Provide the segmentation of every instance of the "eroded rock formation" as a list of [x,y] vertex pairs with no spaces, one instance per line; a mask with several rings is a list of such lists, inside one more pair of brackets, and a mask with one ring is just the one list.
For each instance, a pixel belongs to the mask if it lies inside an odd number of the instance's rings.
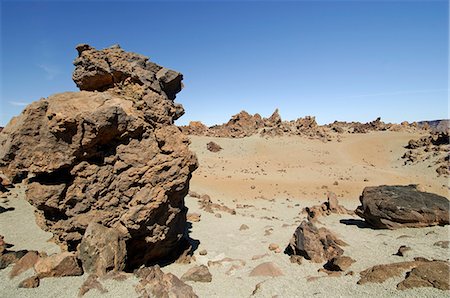
[[188,148],[189,139],[172,123],[184,113],[183,106],[174,103],[175,94],[182,89],[182,75],[151,62],[144,56],[124,51],[117,46],[101,50],[97,50],[88,45],[79,45],[73,78],[79,88],[84,91],[57,94],[32,103],[17,117],[13,118],[0,134],[0,169],[15,182],[27,178],[28,184],[26,199],[38,209],[37,220],[41,227],[55,234],[55,240],[72,252],[80,242],[89,223],[94,222],[117,231],[126,244],[128,266],[135,266],[168,256],[179,246],[185,232],[186,210],[184,198],[188,191],[191,174],[197,167],[197,158]]

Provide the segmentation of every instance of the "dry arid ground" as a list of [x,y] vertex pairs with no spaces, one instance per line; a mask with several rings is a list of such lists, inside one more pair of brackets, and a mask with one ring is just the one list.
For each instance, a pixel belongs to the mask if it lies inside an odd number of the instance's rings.
[[[192,264],[171,264],[162,268],[164,272],[170,272],[179,277],[195,265],[208,264],[212,277],[212,283],[188,282],[199,297],[398,297],[445,297],[449,292],[431,288],[397,290],[396,286],[405,276],[392,278],[383,283],[357,284],[360,272],[374,265],[411,260],[415,257],[449,260],[449,250],[435,245],[436,241],[449,241],[449,227],[406,228],[395,230],[378,230],[366,228],[356,215],[333,215],[319,218],[318,226],[325,226],[348,244],[343,255],[352,257],[356,262],[338,278],[317,271],[324,265],[304,260],[301,265],[291,263],[288,255],[283,253],[294,231],[305,215],[300,213],[304,207],[320,204],[326,200],[328,190],[336,193],[341,204],[353,211],[359,203],[359,196],[365,186],[420,184],[423,189],[449,198],[448,178],[436,175],[433,159],[414,165],[405,165],[401,156],[407,151],[404,147],[410,139],[419,138],[422,132],[392,132],[386,131],[363,134],[344,134],[339,141],[324,142],[298,136],[267,138],[257,136],[235,139],[190,136],[192,149],[199,159],[199,167],[193,175],[189,189],[201,195],[208,194],[213,203],[221,204],[235,210],[236,214],[215,210],[213,214],[199,208],[198,198],[187,196],[185,200],[190,213],[200,213],[200,221],[192,221],[189,235],[196,247]],[[51,235],[40,230],[34,223],[33,208],[24,200],[23,189],[17,187],[1,201],[2,206],[16,208],[0,215],[0,233],[16,250],[24,248],[50,252],[59,250],[57,246],[47,242]],[[44,279],[36,289],[20,289],[16,286],[28,273],[12,279],[8,276],[11,268],[0,271],[0,297],[76,297],[81,284],[88,276]],[[97,290],[91,290],[83,297],[136,297],[134,286],[138,280],[132,276],[123,281],[99,280],[108,291],[102,294]],[[284,275],[275,277],[265,276],[248,276],[257,265],[272,261]],[[206,145],[212,140],[224,148],[216,153],[208,151]],[[394,255],[402,244],[412,248],[403,257]],[[271,242],[281,247],[281,252],[268,250]]]

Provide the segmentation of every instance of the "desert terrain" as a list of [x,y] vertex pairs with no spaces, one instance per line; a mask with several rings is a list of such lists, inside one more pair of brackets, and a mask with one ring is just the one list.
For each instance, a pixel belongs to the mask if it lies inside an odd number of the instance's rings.
[[[424,163],[406,166],[401,157],[409,140],[421,137],[424,133],[386,132],[372,132],[365,134],[349,134],[342,137],[340,142],[327,142],[295,136],[288,137],[264,138],[259,136],[237,139],[191,136],[191,149],[196,153],[200,165],[193,175],[190,186],[191,191],[209,195],[212,201],[236,210],[236,214],[218,211],[213,214],[200,209],[196,198],[187,196],[185,200],[190,213],[201,214],[200,221],[191,223],[189,236],[199,245],[194,252],[195,260],[189,264],[172,264],[161,268],[180,277],[193,266],[219,261],[209,267],[212,277],[211,283],[187,282],[199,297],[313,297],[348,297],[368,297],[373,295],[403,297],[442,297],[448,295],[441,290],[430,288],[418,288],[401,291],[394,286],[403,278],[393,278],[383,283],[357,285],[360,271],[375,265],[410,260],[418,256],[433,259],[449,260],[449,250],[433,244],[439,241],[449,241],[449,227],[408,228],[396,230],[376,230],[342,222],[346,220],[359,220],[357,216],[336,214],[320,218],[320,222],[347,243],[344,254],[357,261],[348,269],[355,274],[332,277],[317,271],[323,266],[304,260],[301,265],[290,263],[288,255],[268,250],[273,242],[283,249],[287,246],[295,228],[305,216],[301,211],[304,207],[320,204],[326,200],[328,190],[336,193],[340,203],[353,211],[359,203],[359,197],[364,187],[372,185],[420,184],[425,190],[449,197],[448,178],[437,176],[433,168]],[[0,233],[17,249],[32,249],[51,253],[59,251],[59,247],[48,241],[52,235],[43,231],[36,225],[32,206],[24,200],[24,186],[18,186],[0,201],[3,208],[15,208],[0,215]],[[61,291],[67,297],[76,297],[86,276],[43,279],[40,286],[34,289],[18,289],[17,284],[28,272],[12,279],[8,277],[10,268],[0,271],[2,288],[1,297],[61,297]],[[131,275],[124,281],[105,280],[101,282],[107,292],[103,293],[96,289],[89,291],[84,297],[138,297],[134,289],[137,279]],[[273,277],[250,277],[249,273],[258,265],[265,262],[274,262],[284,275]],[[216,153],[206,150],[206,144],[211,141],[219,144],[223,149]],[[404,257],[394,255],[402,244],[412,248]],[[207,255],[198,254],[206,249]],[[249,229],[239,228],[245,224]]]

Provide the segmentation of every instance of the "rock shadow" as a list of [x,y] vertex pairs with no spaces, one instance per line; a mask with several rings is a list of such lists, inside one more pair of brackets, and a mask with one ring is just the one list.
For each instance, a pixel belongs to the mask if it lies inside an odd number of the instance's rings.
[[366,229],[375,229],[371,226],[365,221],[361,219],[341,219],[339,222],[346,225],[351,225],[359,227],[357,228]]

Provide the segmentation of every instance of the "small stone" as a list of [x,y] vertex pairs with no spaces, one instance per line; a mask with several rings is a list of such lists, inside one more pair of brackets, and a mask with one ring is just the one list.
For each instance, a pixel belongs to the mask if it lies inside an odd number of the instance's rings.
[[303,257],[301,256],[295,255],[291,255],[290,258],[290,262],[296,264],[301,265],[302,263],[302,261]]
[[270,251],[274,251],[278,249],[279,249],[279,245],[275,243],[270,243],[268,248],[269,248]]
[[250,229],[249,228],[246,224],[242,224],[239,229],[241,231]]
[[21,288],[35,288],[39,286],[40,282],[40,280],[38,276],[34,276],[27,278],[19,283],[18,287]]
[[215,216],[217,218],[222,218],[222,215],[220,213],[216,213]]
[[182,275],[181,280],[184,281],[205,282],[211,282],[212,280],[212,276],[207,266],[203,265],[202,265],[191,268],[184,274]]
[[401,257],[405,256],[405,253],[410,250],[411,250],[411,248],[404,245],[403,245],[401,246],[400,246],[396,254],[395,255],[399,256],[403,256]]
[[432,245],[447,249],[449,248],[449,241],[438,241],[436,242]]
[[203,256],[206,255],[207,255],[207,251],[204,249],[200,251],[199,254]]
[[201,214],[197,213],[188,213],[187,216],[187,221],[194,222],[199,222],[201,219]]

